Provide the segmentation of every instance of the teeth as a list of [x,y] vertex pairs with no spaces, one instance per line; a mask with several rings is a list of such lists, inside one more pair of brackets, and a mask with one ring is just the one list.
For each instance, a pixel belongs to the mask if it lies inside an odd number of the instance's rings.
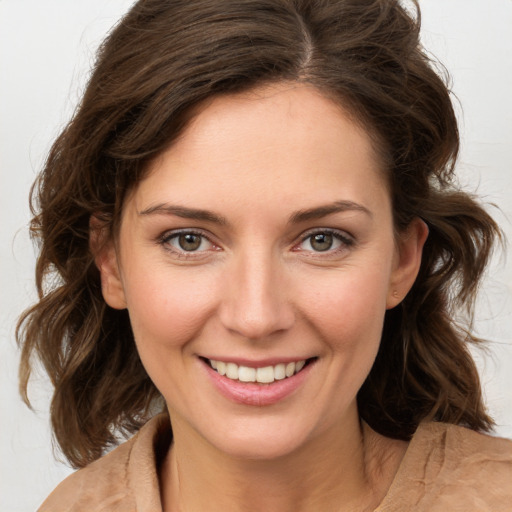
[[248,367],[240,366],[238,369],[238,379],[243,382],[255,382],[257,373],[256,369]]
[[291,377],[295,372],[295,363],[293,362],[291,362],[287,364],[285,370],[286,377]]
[[285,368],[285,364],[279,364],[274,367],[274,378],[277,380],[281,380],[285,378],[286,378]]
[[257,368],[256,374],[256,378],[257,382],[262,383],[269,383],[274,382],[274,368],[271,366],[261,368]]
[[232,363],[227,363],[226,366],[226,376],[231,379],[236,380],[238,380],[239,375],[239,371],[238,370],[239,368],[236,364]]
[[[226,373],[226,363],[225,363],[221,361],[215,361],[217,370],[220,375],[225,375]],[[210,365],[212,361],[210,359]]]
[[281,380],[292,376],[300,371],[305,365],[306,361],[302,360],[285,364],[281,363],[274,366],[269,366],[257,368],[243,366],[239,366],[234,363],[228,363],[221,361],[213,360],[209,360],[211,367],[216,370],[220,375],[224,375],[230,379],[234,380],[238,380],[242,382],[256,382],[264,384],[274,382],[274,380]]

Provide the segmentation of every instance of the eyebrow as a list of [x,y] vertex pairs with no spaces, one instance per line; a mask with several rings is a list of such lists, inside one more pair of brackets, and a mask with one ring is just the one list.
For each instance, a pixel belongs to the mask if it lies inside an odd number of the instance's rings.
[[307,221],[319,219],[332,214],[341,212],[352,211],[361,212],[367,215],[371,218],[373,218],[372,212],[364,206],[356,202],[345,200],[341,200],[329,204],[304,210],[301,210],[292,214],[289,220],[289,224],[295,224],[302,223]]
[[[353,201],[341,200],[326,205],[298,211],[292,214],[287,222],[290,224],[298,224],[312,220],[319,219],[332,214],[349,211],[362,212],[370,217],[374,217],[370,210],[364,206]],[[199,209],[162,203],[157,205],[149,207],[138,213],[142,216],[158,214],[163,215],[174,215],[183,218],[210,222],[216,224],[223,226],[230,225],[226,218],[208,210]]]
[[148,215],[159,214],[174,215],[182,218],[205,221],[224,226],[228,225],[227,219],[210,211],[206,210],[173,205],[162,203],[143,210],[138,213],[142,216]]

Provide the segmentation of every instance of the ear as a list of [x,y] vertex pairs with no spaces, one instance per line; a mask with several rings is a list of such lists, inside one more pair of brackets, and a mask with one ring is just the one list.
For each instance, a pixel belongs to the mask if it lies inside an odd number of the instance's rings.
[[114,241],[109,235],[104,221],[95,215],[91,215],[89,226],[89,241],[90,249],[93,255],[96,266],[100,272],[101,280],[102,294],[106,303],[114,309],[125,309],[127,305],[126,303],[124,289],[119,268],[117,253]]
[[424,221],[419,218],[415,218],[401,235],[397,243],[397,248],[394,266],[391,276],[386,305],[389,310],[397,305],[402,301],[414,284],[420,268],[423,247],[428,235],[428,228]]

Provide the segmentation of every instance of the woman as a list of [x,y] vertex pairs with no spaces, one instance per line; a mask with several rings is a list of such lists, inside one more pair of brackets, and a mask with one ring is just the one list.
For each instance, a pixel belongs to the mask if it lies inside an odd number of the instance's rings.
[[[510,442],[481,435],[493,425],[483,406],[477,374],[465,344],[474,339],[454,322],[454,309],[470,306],[499,228],[477,202],[451,184],[459,139],[448,91],[417,43],[419,26],[398,3],[386,1],[178,1],[146,0],[137,3],[104,43],[80,109],[53,146],[36,190],[39,210],[32,227],[42,243],[37,272],[41,299],[21,320],[22,386],[26,389],[32,353],[42,360],[55,386],[52,408],[53,430],[64,454],[79,471],[60,485],[40,510],[507,510],[511,499],[512,453]],[[139,434],[102,458],[123,432]],[[48,284],[49,272],[59,278]]]

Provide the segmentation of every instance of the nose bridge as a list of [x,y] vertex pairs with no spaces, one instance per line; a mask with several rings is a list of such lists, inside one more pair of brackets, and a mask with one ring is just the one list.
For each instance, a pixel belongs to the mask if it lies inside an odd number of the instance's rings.
[[294,315],[291,305],[288,300],[283,274],[279,260],[270,249],[262,249],[248,248],[235,257],[226,283],[227,291],[223,305],[221,317],[225,327],[249,339],[260,339],[276,332],[285,330],[290,328],[294,320]]

